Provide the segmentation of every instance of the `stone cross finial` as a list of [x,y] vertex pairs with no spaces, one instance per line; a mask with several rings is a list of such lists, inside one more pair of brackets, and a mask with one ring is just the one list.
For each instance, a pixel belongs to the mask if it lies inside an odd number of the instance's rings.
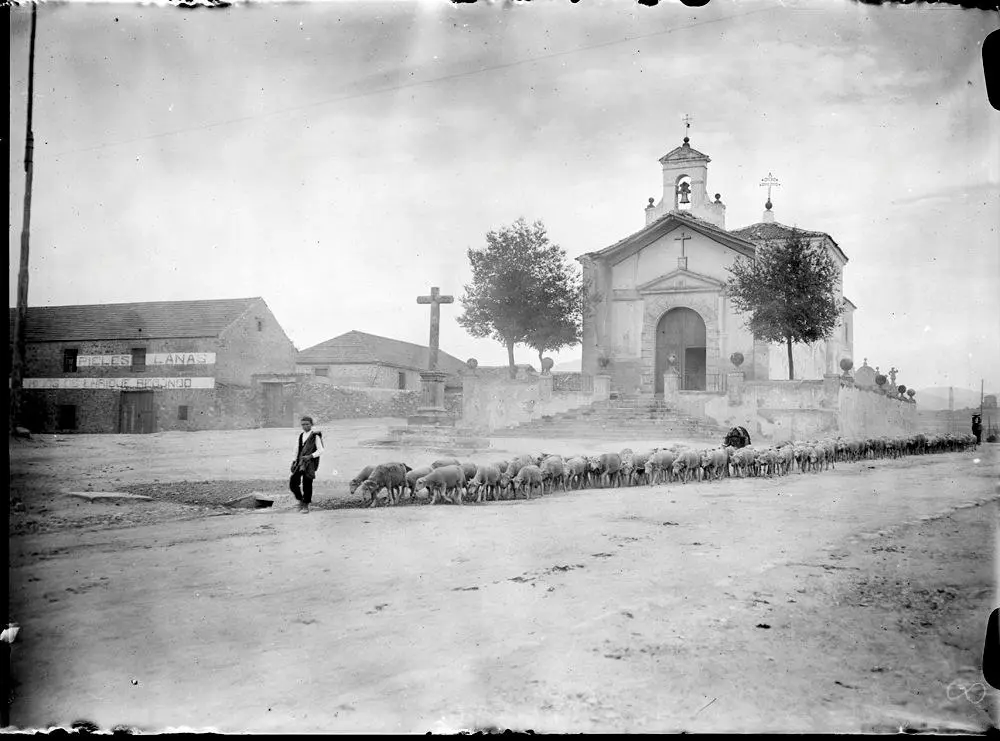
[[441,295],[438,287],[432,287],[430,296],[417,296],[417,304],[431,304],[430,340],[428,370],[436,370],[439,350],[440,308],[440,304],[453,302],[455,297],[448,295]]
[[773,176],[771,172],[769,172],[767,177],[762,179],[760,183],[760,187],[767,187],[767,197],[766,208],[770,209],[772,205],[771,202],[771,188],[780,186],[781,185],[777,178]]

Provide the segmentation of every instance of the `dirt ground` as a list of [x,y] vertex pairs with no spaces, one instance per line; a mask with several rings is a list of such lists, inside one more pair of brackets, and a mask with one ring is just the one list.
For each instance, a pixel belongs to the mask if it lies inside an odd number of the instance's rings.
[[[999,602],[995,584],[1000,487],[1000,446],[984,444],[977,451],[845,464],[819,474],[549,494],[530,501],[367,509],[351,506],[345,483],[365,464],[399,459],[417,467],[444,455],[436,451],[366,448],[358,442],[378,436],[393,419],[329,425],[311,514],[299,516],[285,487],[295,430],[62,436],[10,442],[10,614],[22,626],[10,659],[16,683],[10,719],[17,728],[67,726],[82,718],[103,729],[124,726],[151,731],[181,728],[255,732],[444,732],[480,728],[566,732],[986,730],[997,720],[1000,698],[982,679],[981,661],[987,616]],[[516,451],[601,452],[665,442],[496,439],[497,447],[471,459],[494,461]],[[276,502],[270,509],[234,510],[219,505],[250,491],[265,493]],[[87,498],[69,492],[128,492],[153,499]]]

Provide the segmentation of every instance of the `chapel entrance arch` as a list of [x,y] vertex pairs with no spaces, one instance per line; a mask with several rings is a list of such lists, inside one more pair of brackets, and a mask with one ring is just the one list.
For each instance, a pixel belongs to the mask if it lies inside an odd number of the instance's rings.
[[680,376],[680,388],[687,390],[706,390],[706,324],[698,312],[686,307],[677,307],[666,312],[659,320],[656,331],[655,360],[655,393],[663,394],[663,375],[669,367],[668,357],[672,354],[677,356],[676,369]]

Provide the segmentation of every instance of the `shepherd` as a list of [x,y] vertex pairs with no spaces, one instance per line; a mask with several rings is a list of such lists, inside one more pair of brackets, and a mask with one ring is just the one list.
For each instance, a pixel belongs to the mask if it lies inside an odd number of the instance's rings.
[[319,459],[324,451],[321,432],[313,429],[313,418],[304,415],[300,420],[302,429],[298,439],[297,456],[291,465],[290,490],[299,502],[299,512],[307,515],[312,497],[312,487],[319,464]]
[[745,427],[738,426],[731,429],[724,440],[724,446],[731,446],[738,449],[751,445],[750,437]]

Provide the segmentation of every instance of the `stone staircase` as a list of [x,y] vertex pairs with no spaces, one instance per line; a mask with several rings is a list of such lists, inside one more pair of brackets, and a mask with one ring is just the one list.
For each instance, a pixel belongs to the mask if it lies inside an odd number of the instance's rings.
[[491,433],[493,437],[558,437],[562,438],[655,439],[674,438],[722,441],[729,430],[704,419],[687,414],[665,403],[662,399],[653,397],[626,397],[602,401],[554,415],[544,416],[525,424],[514,427],[496,430]]

